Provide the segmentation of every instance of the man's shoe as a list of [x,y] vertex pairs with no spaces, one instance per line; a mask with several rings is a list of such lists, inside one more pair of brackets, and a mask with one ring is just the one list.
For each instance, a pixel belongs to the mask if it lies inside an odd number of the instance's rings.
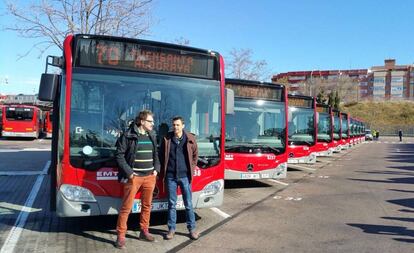
[[144,240],[150,242],[154,242],[155,239],[154,238],[149,232],[148,230],[141,230],[139,237],[140,240]]
[[122,237],[118,236],[116,241],[115,243],[115,247],[119,249],[126,249],[126,241],[125,237]]
[[165,238],[166,240],[170,240],[174,238],[175,232],[174,230],[170,230],[166,235]]
[[189,234],[189,237],[193,240],[197,240],[199,237],[199,233],[195,231],[191,231]]

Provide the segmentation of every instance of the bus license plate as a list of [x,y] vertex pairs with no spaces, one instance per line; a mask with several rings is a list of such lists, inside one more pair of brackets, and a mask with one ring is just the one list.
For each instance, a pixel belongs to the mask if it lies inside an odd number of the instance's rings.
[[[166,202],[153,202],[152,204],[152,208],[151,210],[153,211],[168,210],[168,202],[164,201]],[[138,213],[141,211],[141,207],[140,202],[134,202],[132,209],[132,213]],[[176,206],[177,209],[182,209],[184,208],[184,204],[182,200],[178,200]]]
[[260,179],[260,175],[258,174],[241,174],[241,179]]

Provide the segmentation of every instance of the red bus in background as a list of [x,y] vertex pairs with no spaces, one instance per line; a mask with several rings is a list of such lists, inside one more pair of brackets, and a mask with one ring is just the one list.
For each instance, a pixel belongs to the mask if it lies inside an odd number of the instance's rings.
[[3,110],[4,106],[2,105],[0,105],[0,135],[1,137],[3,122],[3,115],[2,117],[3,113]]
[[[199,160],[192,183],[194,208],[208,208],[221,205],[223,201],[224,187],[224,135],[225,106],[231,111],[231,91],[226,97],[229,101],[224,101],[224,59],[216,52],[178,45],[149,41],[109,36],[87,35],[68,35],[63,44],[64,61],[61,57],[48,56],[48,65],[62,68],[62,75],[50,74],[46,73],[42,75],[39,91],[39,99],[45,101],[53,101],[54,120],[53,125],[51,175],[51,207],[61,217],[117,214],[122,199],[122,186],[117,180],[118,169],[114,157],[116,149],[115,144],[120,133],[126,129],[139,111],[148,109],[154,112],[155,127],[158,141],[167,134],[171,126],[171,118],[179,114],[185,119],[185,131],[194,133],[197,139]],[[167,210],[167,197],[161,178],[157,182],[152,205],[152,211]],[[140,212],[140,202],[138,194],[132,209],[133,213]],[[184,209],[183,201],[180,193],[177,203],[177,209]]]
[[53,124],[53,110],[50,110],[45,112],[44,131],[46,134],[46,138],[51,138],[52,136]]
[[38,107],[25,105],[5,105],[3,109],[3,120],[2,137],[19,137],[38,138],[43,131],[43,118],[42,111]]
[[322,104],[316,104],[317,118],[317,124],[318,128],[317,135],[317,142],[313,148],[315,151],[317,156],[332,156],[334,150],[333,133],[333,118],[331,106]]
[[309,96],[297,95],[288,94],[288,163],[316,163],[316,154],[312,149],[317,142],[316,108],[316,102],[314,98]]
[[349,116],[349,146],[351,147],[356,144],[355,141],[356,141],[355,138],[356,140],[355,131],[355,120],[354,118]]
[[341,119],[341,115],[340,111],[334,109],[332,110],[333,120],[333,140],[334,152],[337,153],[341,151],[342,149],[342,142],[341,125],[342,127]]
[[341,147],[342,149],[346,149],[350,148],[351,144],[350,143],[350,136],[349,121],[349,117],[348,113],[342,113],[342,112],[340,113],[341,117]]
[[226,115],[226,133],[225,156],[225,179],[252,179],[275,178],[282,178],[286,177],[287,165],[287,156],[286,152],[287,142],[287,95],[285,86],[277,84],[243,80],[237,79],[226,79],[226,88],[234,91],[234,113]]

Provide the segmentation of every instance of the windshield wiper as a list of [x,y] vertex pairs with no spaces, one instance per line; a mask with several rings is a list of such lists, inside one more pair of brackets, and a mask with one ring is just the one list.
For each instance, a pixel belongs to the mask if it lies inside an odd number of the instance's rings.
[[281,152],[281,150],[277,148],[267,145],[263,144],[255,144],[254,147],[260,147],[267,148],[273,151],[277,154],[280,154]]
[[112,156],[110,157],[103,157],[96,159],[84,159],[83,163],[84,167],[88,167],[96,165],[99,165],[108,162],[116,160],[114,159],[116,158]]

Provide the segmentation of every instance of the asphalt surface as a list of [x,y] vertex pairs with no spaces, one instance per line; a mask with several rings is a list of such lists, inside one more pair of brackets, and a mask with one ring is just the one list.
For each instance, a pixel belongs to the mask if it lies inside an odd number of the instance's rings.
[[[126,252],[350,252],[414,252],[414,155],[414,139],[406,139],[401,143],[394,137],[358,145],[333,157],[320,159],[315,165],[302,167],[292,166],[288,172],[288,178],[283,180],[241,181],[226,182],[224,205],[216,209],[206,209],[196,210],[198,228],[203,235],[196,241],[189,240],[185,226],[184,214],[180,213],[176,237],[170,241],[163,240],[163,235],[166,231],[166,213],[152,213],[150,231],[155,235],[157,242],[151,243],[138,241],[138,215],[130,215]],[[0,238],[1,252],[113,252],[118,250],[114,248],[116,216],[75,218],[59,218],[49,211],[49,179],[45,169],[50,158],[50,140],[25,141],[21,139],[5,140],[0,138]]]

